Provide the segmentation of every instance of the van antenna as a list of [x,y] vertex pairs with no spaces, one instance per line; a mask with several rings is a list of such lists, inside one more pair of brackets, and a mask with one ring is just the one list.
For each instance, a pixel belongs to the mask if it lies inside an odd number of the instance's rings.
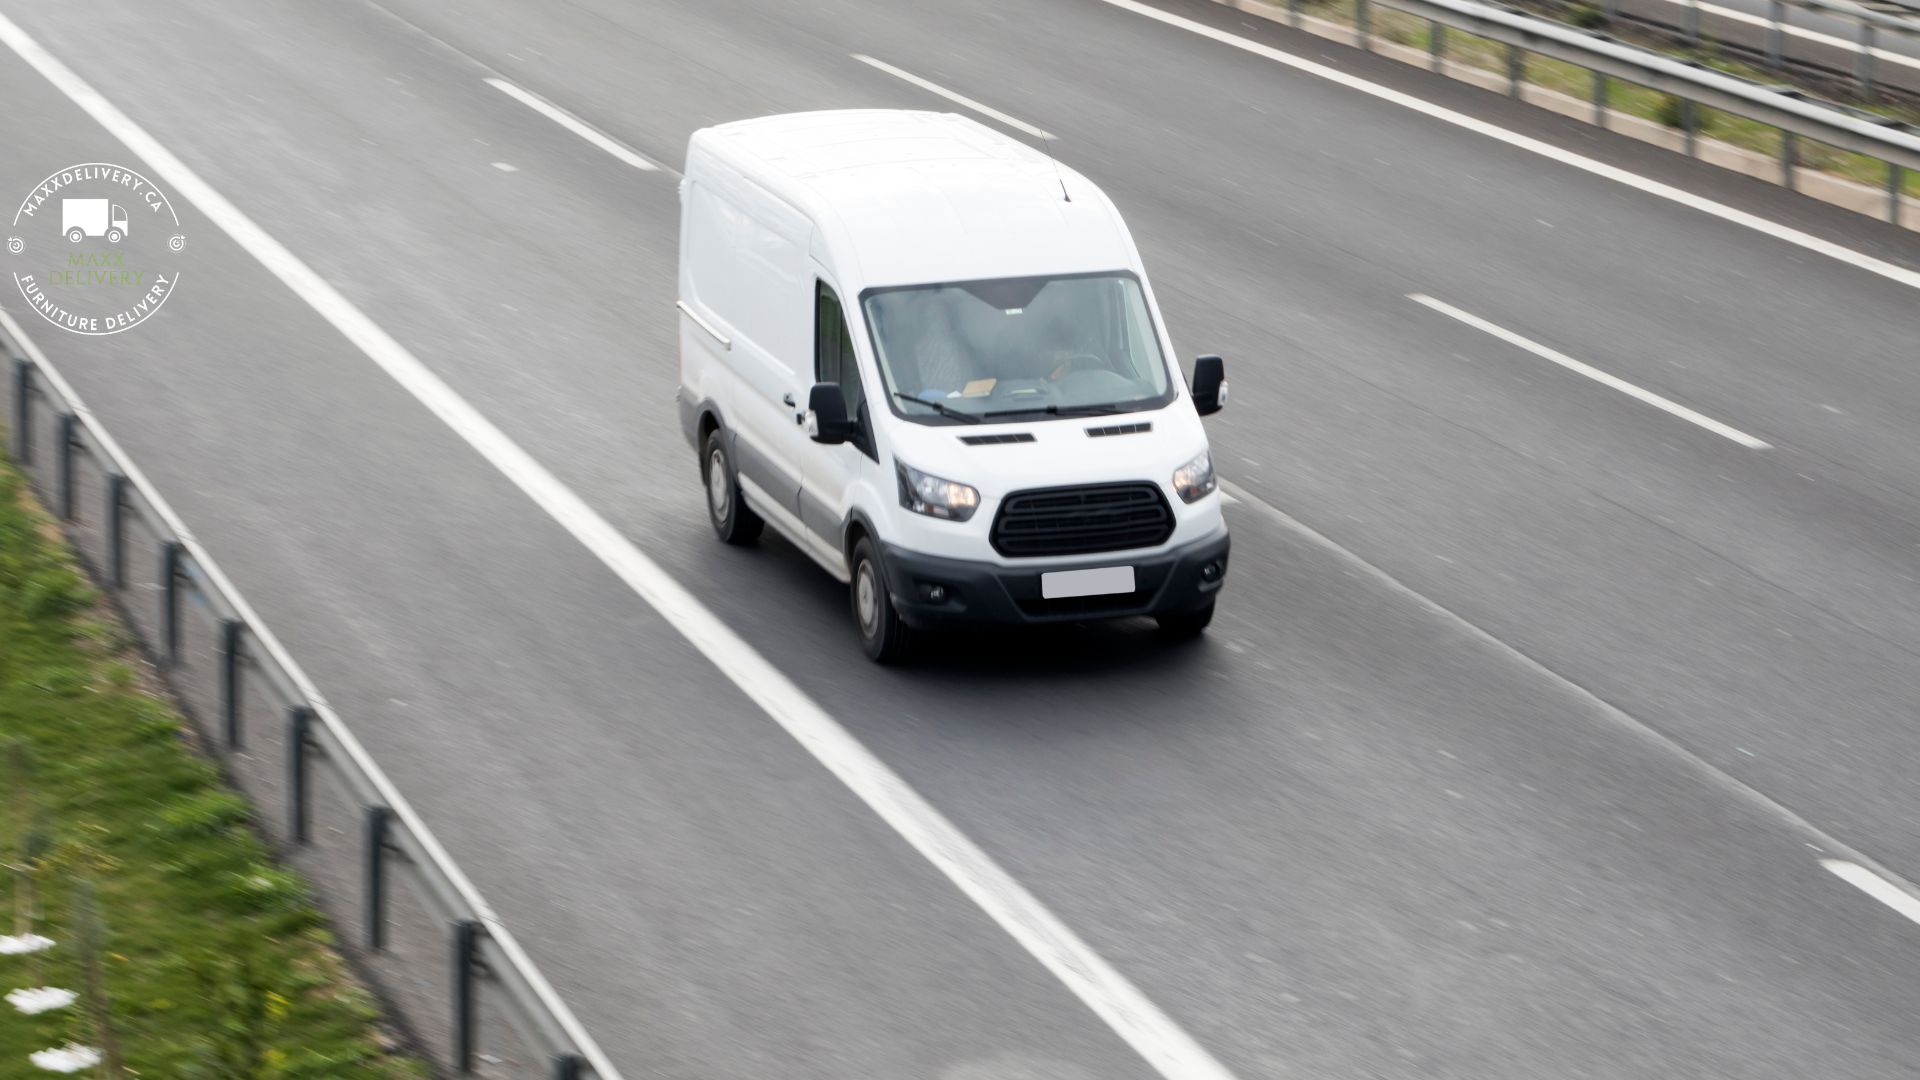
[[1063,195],[1063,200],[1070,203],[1071,198],[1064,184],[1063,176],[1060,171],[1059,165],[1051,150],[1050,144],[1054,137],[1050,133],[1042,132],[1038,135],[1050,162]]

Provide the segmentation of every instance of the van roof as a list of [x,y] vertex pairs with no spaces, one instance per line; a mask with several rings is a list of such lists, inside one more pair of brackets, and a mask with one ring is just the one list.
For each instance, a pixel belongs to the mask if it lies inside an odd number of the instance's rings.
[[889,110],[845,110],[779,115],[725,124],[696,132],[690,145],[688,173],[697,177],[701,152],[713,154],[814,220],[816,253],[842,274],[858,274],[860,287],[1140,268],[1134,246],[1110,199],[1086,178],[1019,141],[965,117],[947,113]]

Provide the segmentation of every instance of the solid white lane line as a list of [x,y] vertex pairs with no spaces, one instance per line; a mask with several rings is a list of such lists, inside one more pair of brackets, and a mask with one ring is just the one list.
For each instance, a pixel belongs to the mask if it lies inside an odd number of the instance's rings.
[[[1232,1075],[1140,991],[875,755],[651,559],[344,296],[4,15],[0,15],[0,38],[178,192],[500,471],[651,606],[837,778],[954,884],[1168,1080],[1233,1080]],[[554,1003],[575,1033],[578,1025],[555,996]],[[593,1043],[582,1029],[574,1037],[585,1049]],[[603,1057],[591,1061],[599,1072]]]
[[912,73],[867,55],[855,53],[850,55],[854,59],[991,118],[1003,124],[1040,139],[1051,140],[1056,137],[1046,131]]
[[1515,346],[1751,449],[1768,449],[1769,444],[1755,437],[1502,327],[1424,294],[1409,294],[1408,299]]
[[1920,899],[1870,870],[1854,862],[1824,857],[1820,862],[1827,870],[1916,923],[1920,923]]
[[1311,75],[1663,199],[1674,202],[1836,260],[1915,289],[1920,289],[1920,273],[1756,215],[1605,163],[1324,65],[1134,0],[1100,0],[1108,4],[1279,63]]
[[485,82],[546,117],[626,164],[647,171],[656,171],[658,166],[562,109],[504,79],[488,77]]

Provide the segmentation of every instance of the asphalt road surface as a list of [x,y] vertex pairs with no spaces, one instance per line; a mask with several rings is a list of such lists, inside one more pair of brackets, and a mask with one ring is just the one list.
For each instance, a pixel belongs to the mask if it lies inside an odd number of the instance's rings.
[[[1920,291],[1899,281],[1102,0],[747,3],[736,0],[389,0],[0,3],[2,11],[316,271],[607,520],[922,795],[1234,1077],[1894,1079],[1920,1070],[1920,925],[1822,867],[1833,856],[1920,877],[1920,582]],[[180,291],[151,323],[107,339],[59,333],[4,296],[304,664],[628,1076],[1072,1080],[1156,1075],[1156,1068],[548,513],[191,206],[192,244]],[[860,656],[841,589],[782,541],[729,550],[712,539],[674,408],[676,168],[691,130],[720,120],[817,107],[960,107],[851,57],[864,53],[1057,135],[1056,153],[1112,192],[1138,236],[1179,349],[1227,356],[1234,403],[1210,422],[1216,461],[1236,495],[1234,575],[1206,640],[1168,648],[1138,625],[949,641],[917,668],[877,669]],[[1369,79],[1910,269],[1920,265],[1912,234],[1211,5],[1163,0],[1163,10]],[[0,192],[21,191],[65,163],[132,157],[51,83],[0,49]],[[487,83],[523,86],[662,168],[638,169]],[[1549,357],[1583,363],[1643,392],[1638,398]]]

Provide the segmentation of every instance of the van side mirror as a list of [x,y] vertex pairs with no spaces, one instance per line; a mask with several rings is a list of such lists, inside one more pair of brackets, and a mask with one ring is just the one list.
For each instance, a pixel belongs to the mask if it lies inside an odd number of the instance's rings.
[[1215,355],[1204,355],[1196,359],[1190,387],[1197,412],[1203,416],[1218,412],[1226,404],[1228,397],[1228,384],[1224,374],[1224,363],[1222,357]]
[[805,420],[807,433],[813,441],[824,444],[838,444],[847,442],[855,434],[853,421],[849,417],[842,387],[834,383],[818,383],[811,388]]

